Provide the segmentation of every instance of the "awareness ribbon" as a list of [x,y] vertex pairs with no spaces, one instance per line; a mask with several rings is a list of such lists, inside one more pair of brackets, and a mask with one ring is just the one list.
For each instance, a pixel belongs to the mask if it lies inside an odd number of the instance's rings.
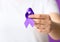
[[28,10],[25,15],[26,19],[25,23],[24,23],[27,28],[29,24],[33,27],[34,25],[34,21],[30,18],[28,18],[29,15],[33,15],[34,13],[32,9],[33,8],[28,8]]

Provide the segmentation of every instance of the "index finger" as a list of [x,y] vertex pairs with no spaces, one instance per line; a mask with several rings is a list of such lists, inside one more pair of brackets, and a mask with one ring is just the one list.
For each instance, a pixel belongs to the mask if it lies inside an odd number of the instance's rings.
[[51,17],[49,15],[39,14],[33,14],[35,15],[30,15],[27,17],[34,19],[46,19],[47,17],[47,19]]

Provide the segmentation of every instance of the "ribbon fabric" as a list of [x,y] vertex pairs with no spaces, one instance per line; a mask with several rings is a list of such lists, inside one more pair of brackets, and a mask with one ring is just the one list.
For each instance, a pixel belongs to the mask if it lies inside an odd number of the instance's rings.
[[29,15],[33,15],[34,13],[32,9],[33,8],[28,8],[28,9],[25,15],[26,19],[25,23],[24,23],[27,28],[29,24],[33,27],[34,25],[34,21],[32,19],[28,18]]

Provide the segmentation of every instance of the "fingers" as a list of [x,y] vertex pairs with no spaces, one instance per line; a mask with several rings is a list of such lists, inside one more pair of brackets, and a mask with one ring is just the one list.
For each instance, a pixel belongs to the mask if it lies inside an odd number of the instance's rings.
[[44,20],[46,21],[42,20],[38,20],[34,19],[35,25],[36,28],[37,26],[37,30],[44,33],[47,32],[45,33],[49,33],[51,29],[50,27],[51,25],[51,21]]
[[47,32],[47,34],[50,30],[51,22],[51,20],[49,15],[40,14],[36,14],[34,15],[29,15],[28,17],[34,20],[35,26],[36,26],[38,31],[43,32]]

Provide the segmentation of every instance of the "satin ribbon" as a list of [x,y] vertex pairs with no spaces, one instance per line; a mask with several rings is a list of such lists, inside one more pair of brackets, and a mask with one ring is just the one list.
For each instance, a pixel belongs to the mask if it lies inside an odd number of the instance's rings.
[[28,27],[29,23],[33,28],[34,24],[34,21],[30,18],[28,18],[29,15],[33,15],[34,13],[32,9],[33,8],[28,8],[28,9],[25,15],[26,19],[24,24],[26,25],[24,26]]

